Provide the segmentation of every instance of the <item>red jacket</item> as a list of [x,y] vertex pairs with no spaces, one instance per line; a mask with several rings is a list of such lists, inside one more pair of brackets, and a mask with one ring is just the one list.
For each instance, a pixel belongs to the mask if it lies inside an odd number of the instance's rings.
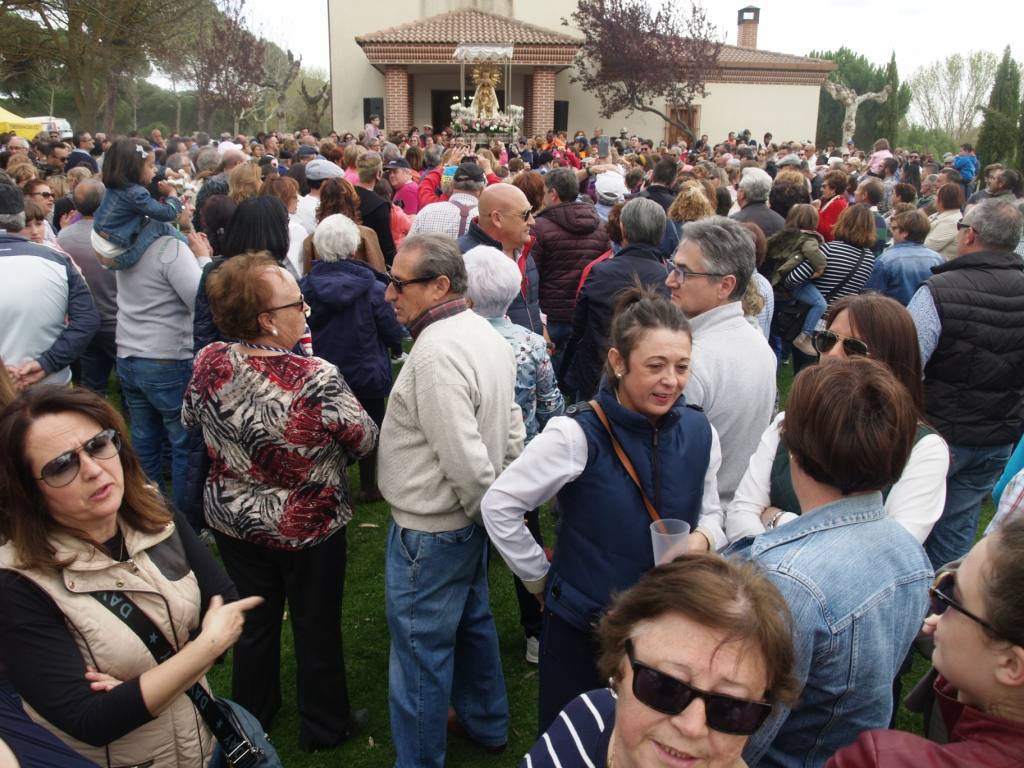
[[423,173],[418,186],[418,192],[419,208],[421,209],[433,202],[448,201],[449,195],[440,192],[441,183],[441,179],[444,169],[444,165],[440,165],[427,172]]
[[830,242],[834,239],[833,234],[833,229],[840,215],[848,206],[845,195],[841,193],[832,198],[826,203],[824,203],[819,213],[819,222],[817,230],[822,236],[826,242]]
[[1002,768],[1019,768],[1024,765],[1024,724],[995,717],[957,701],[957,691],[940,676],[935,683],[936,700],[950,736],[949,744],[938,744],[911,733],[895,730],[873,730],[862,733],[855,742],[836,753],[826,764],[825,768]]

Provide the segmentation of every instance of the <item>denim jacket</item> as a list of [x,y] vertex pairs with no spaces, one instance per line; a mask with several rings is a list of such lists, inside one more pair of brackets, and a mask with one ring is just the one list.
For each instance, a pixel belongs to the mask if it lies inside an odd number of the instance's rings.
[[181,213],[181,202],[175,197],[170,197],[164,204],[155,200],[143,186],[134,184],[124,188],[107,188],[101,204],[94,217],[93,230],[101,237],[119,247],[129,248],[146,223],[146,218],[162,222],[174,222]]
[[876,291],[895,299],[906,307],[917,290],[932,275],[931,268],[945,262],[944,257],[926,246],[909,241],[894,243],[876,259],[873,271],[864,289],[866,291]]
[[922,546],[901,525],[886,517],[880,492],[839,499],[782,526],[736,542],[722,554],[756,561],[782,593],[794,617],[795,673],[805,687],[796,709],[779,708],[749,742],[743,756],[749,765],[811,768],[823,765],[838,749],[853,742],[862,731],[888,727],[893,702],[892,683],[926,615],[931,568]]

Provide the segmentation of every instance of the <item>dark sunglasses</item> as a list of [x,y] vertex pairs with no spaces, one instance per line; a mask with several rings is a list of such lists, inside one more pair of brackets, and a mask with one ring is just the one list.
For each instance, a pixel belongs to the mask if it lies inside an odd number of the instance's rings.
[[423,283],[429,282],[440,276],[436,274],[408,279],[403,280],[396,278],[391,272],[389,267],[386,273],[386,277],[395,289],[397,293],[402,293],[405,287],[412,284]]
[[951,607],[963,615],[979,624],[993,635],[1002,639],[1007,639],[993,627],[990,623],[971,612],[951,597],[955,589],[957,575],[955,569],[938,574],[929,590],[930,604],[929,609],[931,614],[942,615]]
[[34,196],[41,197],[47,199],[52,199],[56,196],[51,192],[34,192],[29,194],[29,196]]
[[515,217],[520,218],[525,222],[529,219],[532,214],[532,208],[528,208],[523,211],[510,211],[512,212],[498,211],[501,215],[507,215]]
[[828,354],[841,339],[845,355],[852,357],[857,356],[870,356],[869,348],[863,340],[838,334],[830,330],[822,330],[815,333],[812,342],[815,349],[819,354]]
[[754,733],[770,715],[772,707],[769,703],[746,700],[725,695],[706,692],[635,660],[632,639],[626,639],[625,647],[633,672],[632,692],[639,701],[654,710],[672,716],[678,715],[698,697],[704,701],[708,728],[723,733],[737,735],[749,735]]
[[60,488],[69,484],[78,476],[81,465],[80,453],[84,452],[96,460],[107,460],[117,456],[121,448],[121,440],[116,430],[108,429],[102,431],[84,443],[80,448],[68,451],[58,456],[44,465],[41,470],[41,476],[35,479],[41,480],[53,488]]

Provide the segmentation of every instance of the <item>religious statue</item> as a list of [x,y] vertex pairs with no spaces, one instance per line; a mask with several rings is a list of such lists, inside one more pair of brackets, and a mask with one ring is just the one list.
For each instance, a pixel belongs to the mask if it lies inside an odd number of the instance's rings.
[[501,75],[500,71],[495,65],[479,65],[472,68],[472,79],[476,87],[472,104],[473,110],[478,118],[494,118],[498,116],[498,101],[495,86],[500,85]]
[[849,87],[842,83],[829,80],[822,85],[832,98],[845,107],[845,113],[842,126],[843,139],[844,143],[852,140],[855,130],[857,110],[861,104],[867,101],[875,101],[883,104],[890,96],[891,86],[887,85],[879,92],[859,95]]

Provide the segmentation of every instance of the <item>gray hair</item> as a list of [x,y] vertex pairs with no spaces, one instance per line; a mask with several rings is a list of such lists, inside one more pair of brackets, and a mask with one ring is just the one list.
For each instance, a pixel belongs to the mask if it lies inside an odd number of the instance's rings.
[[18,212],[20,213],[4,214],[0,214],[0,230],[4,230],[8,232],[20,232],[25,228],[26,220],[25,211]]
[[80,182],[75,188],[73,195],[75,209],[84,217],[91,217],[100,206],[105,192],[105,187],[101,181],[94,179],[87,179]]
[[383,145],[381,153],[385,163],[402,157],[397,145],[391,142],[387,142]]
[[220,163],[221,159],[220,153],[215,146],[203,146],[196,154],[194,160],[195,168],[197,173],[201,173],[204,171],[214,171]]
[[740,223],[722,216],[713,216],[696,221],[687,223],[683,230],[682,242],[693,242],[700,247],[704,267],[707,272],[723,275],[734,275],[737,283],[729,297],[732,301],[741,301],[755,269],[755,252],[753,240],[750,234]]
[[544,184],[547,189],[554,189],[558,196],[560,201],[565,202],[574,202],[579,194],[579,183],[575,170],[568,168],[555,168],[548,172],[544,177]]
[[427,167],[436,167],[441,163],[444,152],[444,147],[438,144],[433,144],[425,150],[424,156]]
[[996,199],[985,201],[977,205],[966,217],[971,228],[976,232],[978,241],[997,250],[1012,251],[1016,248],[1021,238],[1022,228],[1022,215],[1016,204]]
[[348,259],[357,251],[362,241],[361,235],[358,227],[353,221],[341,213],[327,216],[316,227],[313,237],[313,242],[318,258],[325,262],[335,262]]
[[190,170],[192,167],[192,162],[190,158],[184,155],[176,153],[167,158],[166,163],[167,167],[176,172],[179,172],[187,165]]
[[667,218],[665,211],[661,205],[647,198],[634,198],[626,203],[620,214],[620,225],[623,235],[630,244],[643,244],[658,246],[664,237]]
[[750,167],[743,170],[739,185],[739,189],[744,192],[747,203],[759,203],[767,201],[772,187],[772,178],[767,172],[759,168]]
[[452,188],[455,191],[465,192],[479,196],[480,194],[486,186],[486,181],[475,181],[471,179],[465,179],[453,183]]
[[505,316],[509,307],[519,292],[522,278],[518,267],[515,262],[501,251],[492,246],[478,245],[464,254],[464,259],[468,276],[467,296],[472,300],[474,311],[486,318],[499,318]]
[[465,263],[456,240],[444,234],[408,235],[404,240],[400,250],[406,251],[410,250],[419,251],[416,269],[416,278],[431,275],[448,277],[450,284],[449,292],[460,296],[466,293],[468,281]]

